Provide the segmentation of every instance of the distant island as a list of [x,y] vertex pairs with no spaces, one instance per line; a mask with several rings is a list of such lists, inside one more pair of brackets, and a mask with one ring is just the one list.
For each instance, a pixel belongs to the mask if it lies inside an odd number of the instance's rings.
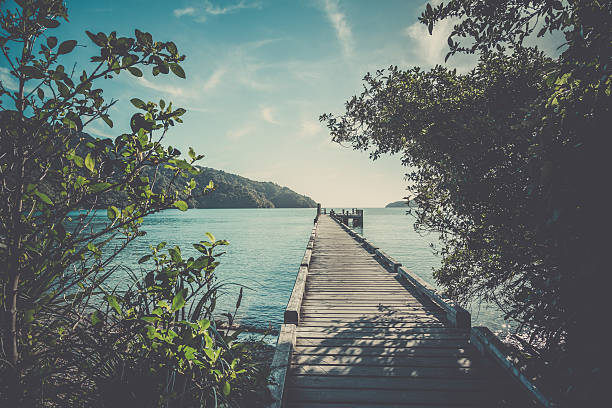
[[402,200],[398,201],[392,202],[386,205],[385,208],[405,207],[408,207],[407,203],[409,203],[405,200]]

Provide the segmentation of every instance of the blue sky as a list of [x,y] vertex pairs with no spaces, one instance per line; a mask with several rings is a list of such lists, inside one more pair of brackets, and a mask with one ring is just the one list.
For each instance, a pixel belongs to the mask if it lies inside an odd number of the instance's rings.
[[[128,128],[129,118],[134,110],[128,100],[133,97],[156,101],[162,98],[188,110],[184,117],[185,123],[175,128],[165,142],[186,152],[188,145],[207,156],[199,164],[239,174],[259,181],[272,181],[310,196],[325,206],[378,207],[402,198],[406,193],[403,177],[405,170],[398,157],[386,157],[373,162],[364,154],[332,143],[326,130],[318,121],[319,115],[326,112],[341,113],[346,100],[361,90],[361,80],[366,73],[392,64],[407,68],[417,65],[427,68],[442,62],[446,51],[446,38],[452,23],[443,23],[431,37],[417,19],[425,5],[425,1],[351,1],[329,0],[278,1],[266,0],[183,0],[173,1],[131,0],[83,1],[67,0],[70,22],[53,31],[60,40],[75,39],[81,44],[73,56],[82,60],[97,50],[83,31],[117,31],[119,35],[132,35],[135,28],[150,32],[157,41],[173,41],[187,58],[183,65],[187,75],[186,81],[171,75],[152,77],[148,71],[141,80],[124,73],[117,78],[97,85],[105,90],[105,95],[119,100],[110,114],[116,126],[111,130],[102,122],[93,124],[84,130],[99,137],[114,137]],[[460,70],[466,70],[474,64],[472,58],[460,57],[448,62]],[[6,71],[0,71],[0,79],[5,78]]]

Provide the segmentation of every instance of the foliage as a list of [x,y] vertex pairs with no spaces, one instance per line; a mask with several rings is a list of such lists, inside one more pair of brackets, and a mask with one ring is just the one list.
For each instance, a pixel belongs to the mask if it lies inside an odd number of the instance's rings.
[[[214,326],[207,327],[211,312],[185,313],[186,302],[209,283],[215,264],[211,250],[224,241],[201,242],[205,254],[197,259],[182,260],[178,248],[170,249],[170,257],[154,252],[157,275],[147,277],[139,292],[128,292],[122,299],[108,292],[105,282],[116,270],[112,261],[132,241],[143,234],[142,221],[145,216],[171,207],[185,211],[197,185],[192,177],[200,171],[193,164],[202,157],[191,149],[186,160],[177,149],[161,145],[170,130],[186,111],[162,100],[157,103],[130,99],[137,111],[130,120],[131,131],[111,140],[92,139],[81,132],[95,120],[114,127],[108,111],[116,101],[107,101],[95,84],[103,79],[110,80],[124,73],[141,78],[143,66],[151,69],[153,76],[170,73],[185,79],[180,63],[185,59],[173,42],[154,41],[151,34],[135,30],[135,37],[121,37],[115,33],[87,33],[96,52],[80,71],[66,69],[59,61],[79,45],[76,40],[60,41],[49,32],[68,19],[66,8],[61,0],[18,0],[14,11],[2,4],[0,19],[0,47],[13,81],[0,82],[0,260],[1,310],[0,405],[14,406],[57,405],[63,406],[86,405],[97,398],[93,378],[98,374],[88,362],[97,355],[101,363],[114,361],[125,369],[127,364],[148,364],[154,373],[196,379],[203,392],[220,389],[222,396],[229,392],[229,382],[236,376],[236,362],[224,363],[229,339],[216,334],[213,341]],[[109,194],[118,194],[125,198],[121,203],[107,203],[103,221],[95,211]],[[103,294],[117,317],[92,312]],[[215,289],[209,286],[209,297],[198,303],[213,310]],[[158,394],[171,399],[178,394],[157,388]],[[158,179],[156,169],[163,169],[166,177]],[[103,342],[112,337],[120,343]],[[206,347],[193,347],[198,340]],[[117,340],[118,332],[126,338]],[[209,183],[203,194],[213,187]]]
[[[178,190],[179,197],[187,203],[190,208],[311,208],[317,205],[310,197],[301,195],[286,187],[282,187],[272,182],[260,182],[212,168],[195,166],[199,173],[195,175],[188,174],[189,178],[194,180],[197,185],[206,185],[211,182],[215,189],[206,195],[186,195]],[[169,169],[148,167],[143,169],[142,174],[151,180],[156,177],[157,183],[151,187],[154,192],[158,192],[160,186],[164,186],[174,177],[174,173]],[[104,207],[108,204],[113,204],[125,202],[126,198],[123,193],[109,192],[97,204]]]
[[[154,268],[139,279],[135,276],[134,284],[119,295],[115,292],[106,295],[107,308],[92,313],[105,324],[98,324],[98,337],[107,344],[97,346],[92,355],[86,356],[83,363],[95,367],[97,388],[101,390],[101,397],[104,406],[130,405],[145,406],[214,406],[227,398],[232,388],[231,383],[246,370],[240,367],[244,352],[235,341],[239,332],[227,335],[217,329],[213,315],[219,285],[215,282],[214,271],[219,262],[215,259],[224,253],[215,253],[219,246],[227,245],[228,241],[218,240],[208,233],[210,241],[206,240],[193,245],[202,255],[184,259],[179,247],[169,248],[166,254],[162,252],[165,242],[151,248],[152,253],[141,258],[139,264],[146,265],[154,261]],[[240,296],[236,308],[240,306]]]
[[[603,381],[600,355],[606,351],[604,341],[592,331],[603,321],[605,272],[608,268],[602,222],[607,210],[601,195],[601,176],[611,173],[607,154],[610,148],[612,67],[612,2],[587,1],[451,1],[426,8],[420,19],[432,31],[437,23],[446,18],[459,19],[449,37],[450,55],[459,52],[479,52],[478,68],[463,75],[439,66],[428,72],[415,68],[404,72],[396,67],[365,77],[365,90],[347,102],[344,116],[323,115],[335,141],[351,143],[355,149],[370,150],[373,160],[385,153],[401,153],[403,162],[409,167],[409,189],[415,193],[417,228],[437,231],[441,234],[443,265],[434,275],[450,295],[465,302],[477,298],[498,302],[508,318],[518,321],[522,330],[530,334],[527,349],[547,360],[563,381],[566,402],[595,401]],[[557,60],[548,59],[536,50],[523,48],[522,41],[536,29],[538,35],[561,29],[566,39],[565,50]]]

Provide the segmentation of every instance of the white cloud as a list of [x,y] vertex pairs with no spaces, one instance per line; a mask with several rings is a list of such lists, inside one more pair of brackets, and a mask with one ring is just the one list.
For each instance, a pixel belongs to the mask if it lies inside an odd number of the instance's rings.
[[274,109],[271,107],[265,106],[260,107],[260,112],[262,117],[266,122],[277,125],[280,122],[275,118],[274,113]]
[[[118,135],[116,134],[112,134],[105,130],[103,130],[91,124],[87,126],[85,130],[89,133],[102,138],[110,138],[114,139]],[[107,128],[108,128],[106,124],[102,124]],[[95,123],[99,123],[101,121],[97,120],[99,121]]]
[[230,5],[224,7],[213,5],[209,0],[205,1],[205,5],[204,9],[207,14],[214,15],[222,15],[238,11],[242,9],[258,8],[262,7],[260,2],[249,2],[242,0],[238,3]]
[[233,140],[237,140],[252,132],[253,128],[252,125],[248,124],[249,125],[244,125],[238,128],[233,129],[228,131],[226,135],[227,135],[228,139]]
[[431,35],[429,33],[427,28],[424,24],[417,22],[411,25],[404,30],[404,34],[413,40],[416,48],[414,53],[418,56],[425,62],[430,65],[443,64],[445,55],[448,51],[448,46],[447,39],[456,22],[452,19],[446,19],[437,23]]
[[351,29],[347,21],[345,14],[340,11],[338,7],[338,0],[324,0],[323,7],[327,17],[336,32],[336,35],[342,47],[345,56],[349,56],[352,54],[354,43]]
[[244,9],[257,9],[261,8],[261,2],[257,1],[250,1],[242,0],[237,3],[224,6],[215,5],[210,0],[205,0],[203,6],[204,7],[188,7],[173,10],[174,15],[178,18],[185,16],[192,16],[196,22],[202,23],[207,21],[207,16],[215,16],[235,13]]
[[321,132],[323,129],[319,121],[312,119],[303,119],[300,124],[299,130],[298,132],[298,136],[306,138],[311,137]]
[[177,17],[181,17],[187,15],[193,15],[196,13],[196,9],[192,7],[185,7],[185,8],[173,10],[173,14]]
[[204,90],[207,91],[213,90],[220,83],[222,78],[226,72],[226,69],[222,68],[217,68],[212,74],[204,84]]
[[18,91],[18,84],[16,79],[10,74],[10,70],[6,68],[2,67],[0,67],[0,82],[4,88],[6,90]]
[[157,84],[148,80],[143,77],[139,77],[137,80],[139,84],[147,88],[169,95],[176,97],[187,97],[192,95],[183,88],[170,85]]

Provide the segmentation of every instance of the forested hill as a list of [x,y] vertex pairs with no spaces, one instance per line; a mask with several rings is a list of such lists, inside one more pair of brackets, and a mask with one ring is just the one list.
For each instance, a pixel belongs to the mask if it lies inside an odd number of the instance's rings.
[[309,197],[297,193],[287,187],[283,187],[271,182],[264,182],[254,181],[241,176],[202,166],[200,175],[195,176],[198,186],[206,186],[211,179],[215,186],[215,190],[209,194],[189,200],[189,206],[193,208],[305,208],[316,207],[316,202]]
[[386,205],[385,208],[406,207],[410,207],[414,206],[414,203],[412,201],[408,206],[407,203],[405,200],[400,200],[402,201],[398,201],[392,202]]
[[[311,208],[316,207],[316,202],[308,196],[299,194],[290,189],[271,182],[264,182],[256,181],[234,174],[211,168],[196,166],[201,172],[193,177],[198,185],[194,191],[194,197],[188,198],[181,194],[181,198],[187,201],[189,208]],[[159,192],[160,186],[167,186],[173,176],[173,171],[161,166],[156,167],[147,167],[143,169],[142,175],[157,180],[153,188],[153,192]],[[105,208],[111,205],[115,205],[121,207],[126,204],[126,194],[110,191],[99,198],[100,199],[94,206],[98,208]],[[46,183],[41,189],[53,199],[57,200],[61,199],[52,183]],[[214,190],[204,195],[198,194],[211,180],[214,184]],[[95,139],[87,133],[80,132],[78,136],[83,141],[90,142]],[[85,157],[84,142],[77,149],[77,154]],[[182,186],[185,179],[178,184]],[[83,172],[87,171],[84,167]]]

